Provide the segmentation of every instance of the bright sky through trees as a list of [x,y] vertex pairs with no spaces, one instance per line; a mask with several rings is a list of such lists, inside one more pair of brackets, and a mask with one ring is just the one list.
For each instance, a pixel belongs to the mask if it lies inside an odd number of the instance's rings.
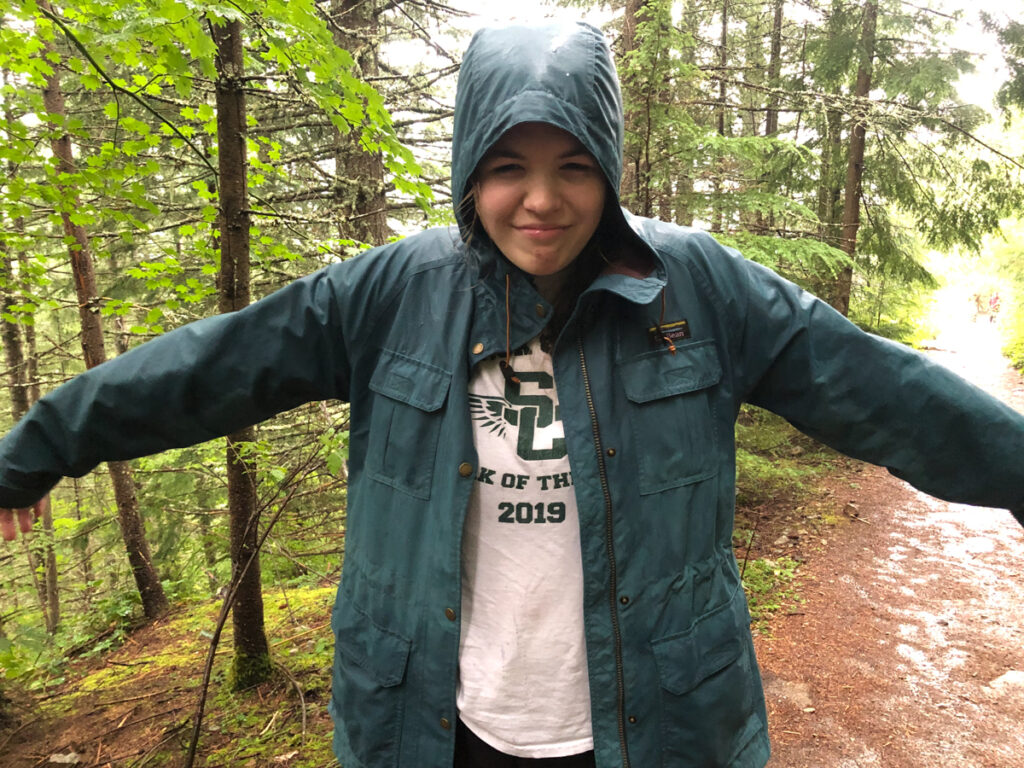
[[[963,99],[990,110],[996,87],[1006,72],[991,35],[983,30],[980,18],[982,11],[1001,21],[1024,16],[1024,1],[986,0],[923,0],[919,5],[932,8],[944,14],[961,13],[962,22],[956,36],[950,41],[953,46],[977,53],[976,71],[961,78],[959,90]],[[586,10],[555,5],[547,0],[518,0],[512,7],[503,0],[481,0],[477,2],[459,0],[453,4],[475,15],[463,20],[466,29],[470,30],[489,25],[515,23],[537,23],[545,19],[571,20],[580,19],[599,26],[614,15],[606,7]]]

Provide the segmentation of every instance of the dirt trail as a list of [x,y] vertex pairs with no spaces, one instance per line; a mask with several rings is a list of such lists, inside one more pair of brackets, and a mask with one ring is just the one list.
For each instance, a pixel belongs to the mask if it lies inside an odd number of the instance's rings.
[[[1007,512],[942,503],[917,492],[881,470],[868,467],[834,490],[840,502],[854,501],[864,522],[853,520],[832,533],[825,550],[812,554],[803,569],[802,603],[773,622],[772,637],[758,638],[758,652],[764,673],[773,747],[771,768],[1005,768],[1024,764],[1024,532]],[[1024,412],[1024,381],[1000,358],[994,326],[982,320],[937,339],[932,356]]]

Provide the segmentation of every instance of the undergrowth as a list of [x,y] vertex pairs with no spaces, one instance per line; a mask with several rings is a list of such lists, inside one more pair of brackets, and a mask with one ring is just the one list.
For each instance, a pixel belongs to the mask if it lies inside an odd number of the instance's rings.
[[71,659],[87,659],[99,656],[119,647],[132,629],[142,623],[140,599],[137,590],[109,593],[91,602],[89,611],[73,614],[61,622],[55,634],[51,636],[43,628],[43,617],[37,608],[26,609],[18,621],[5,624],[7,635],[0,637],[0,677],[15,681],[24,689],[34,692],[41,692],[65,682],[64,669]]
[[838,454],[797,430],[780,417],[767,411],[744,404],[736,424],[737,508],[751,508],[783,497],[793,498],[808,490],[816,479],[820,479]]
[[788,556],[784,555],[777,558],[760,558],[748,561],[743,571],[742,582],[747,595],[749,609],[755,630],[764,633],[768,620],[787,603],[798,602],[800,599],[794,585],[799,562]]
[[1012,365],[1019,370],[1024,370],[1024,304],[1019,304],[1012,307],[1010,311],[1000,322],[1001,327],[1006,341],[1003,352],[1009,359]]
[[746,593],[754,630],[760,633],[767,633],[770,618],[785,605],[800,600],[795,581],[800,562],[789,555],[748,557],[754,544],[756,524],[749,521],[760,509],[769,506],[797,509],[801,501],[814,492],[835,464],[839,454],[801,433],[779,416],[755,407],[744,405],[736,424],[737,454],[737,522],[733,540],[739,554],[743,587]]
[[[135,633],[124,632],[120,647],[102,653],[82,653],[73,659],[59,656],[62,647],[56,638],[48,642],[51,670],[11,680],[23,690],[31,688],[47,732],[47,746],[55,754],[104,754],[103,749],[139,756],[147,768],[179,766],[188,744],[203,671],[220,608],[219,600],[206,600],[176,607],[169,615]],[[320,768],[334,764],[330,741],[331,727],[328,706],[333,648],[329,620],[335,587],[268,587],[264,593],[266,630],[271,647],[273,673],[269,681],[251,689],[236,692],[231,685],[232,638],[230,620],[224,629],[214,662],[196,765],[206,767],[284,765],[290,768]],[[97,712],[103,723],[99,734],[84,720]],[[154,726],[143,732],[132,724],[152,721]]]

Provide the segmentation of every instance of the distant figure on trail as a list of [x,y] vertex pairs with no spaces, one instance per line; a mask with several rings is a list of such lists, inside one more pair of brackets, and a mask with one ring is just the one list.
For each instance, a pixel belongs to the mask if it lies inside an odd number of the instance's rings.
[[998,292],[992,294],[988,302],[989,316],[989,322],[995,322],[1000,308],[1000,297]]
[[629,214],[618,203],[624,129],[619,83],[603,33],[585,24],[487,29],[475,34],[461,67],[455,108],[451,184],[457,226],[424,231],[319,271],[238,312],[206,319],[166,334],[83,374],[44,397],[0,444],[0,525],[7,540],[31,526],[33,505],[64,475],[81,476],[102,460],[128,458],[221,436],[307,401],[334,398],[352,403],[346,560],[331,623],[336,642],[331,701],[336,756],[345,768],[493,768],[497,766],[636,768],[762,768],[770,757],[766,711],[732,539],[735,496],[734,423],[744,401],[768,408],[837,450],[883,466],[926,492],[953,501],[1009,509],[1024,522],[1024,416],[904,346],[864,333],[821,301],[699,231]]

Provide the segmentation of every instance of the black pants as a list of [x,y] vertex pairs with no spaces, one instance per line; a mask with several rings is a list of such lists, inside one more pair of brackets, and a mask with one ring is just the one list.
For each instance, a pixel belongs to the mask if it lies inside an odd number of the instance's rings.
[[459,720],[457,724],[455,756],[452,768],[595,768],[594,751],[564,757],[531,759],[508,755],[491,747],[476,736]]

